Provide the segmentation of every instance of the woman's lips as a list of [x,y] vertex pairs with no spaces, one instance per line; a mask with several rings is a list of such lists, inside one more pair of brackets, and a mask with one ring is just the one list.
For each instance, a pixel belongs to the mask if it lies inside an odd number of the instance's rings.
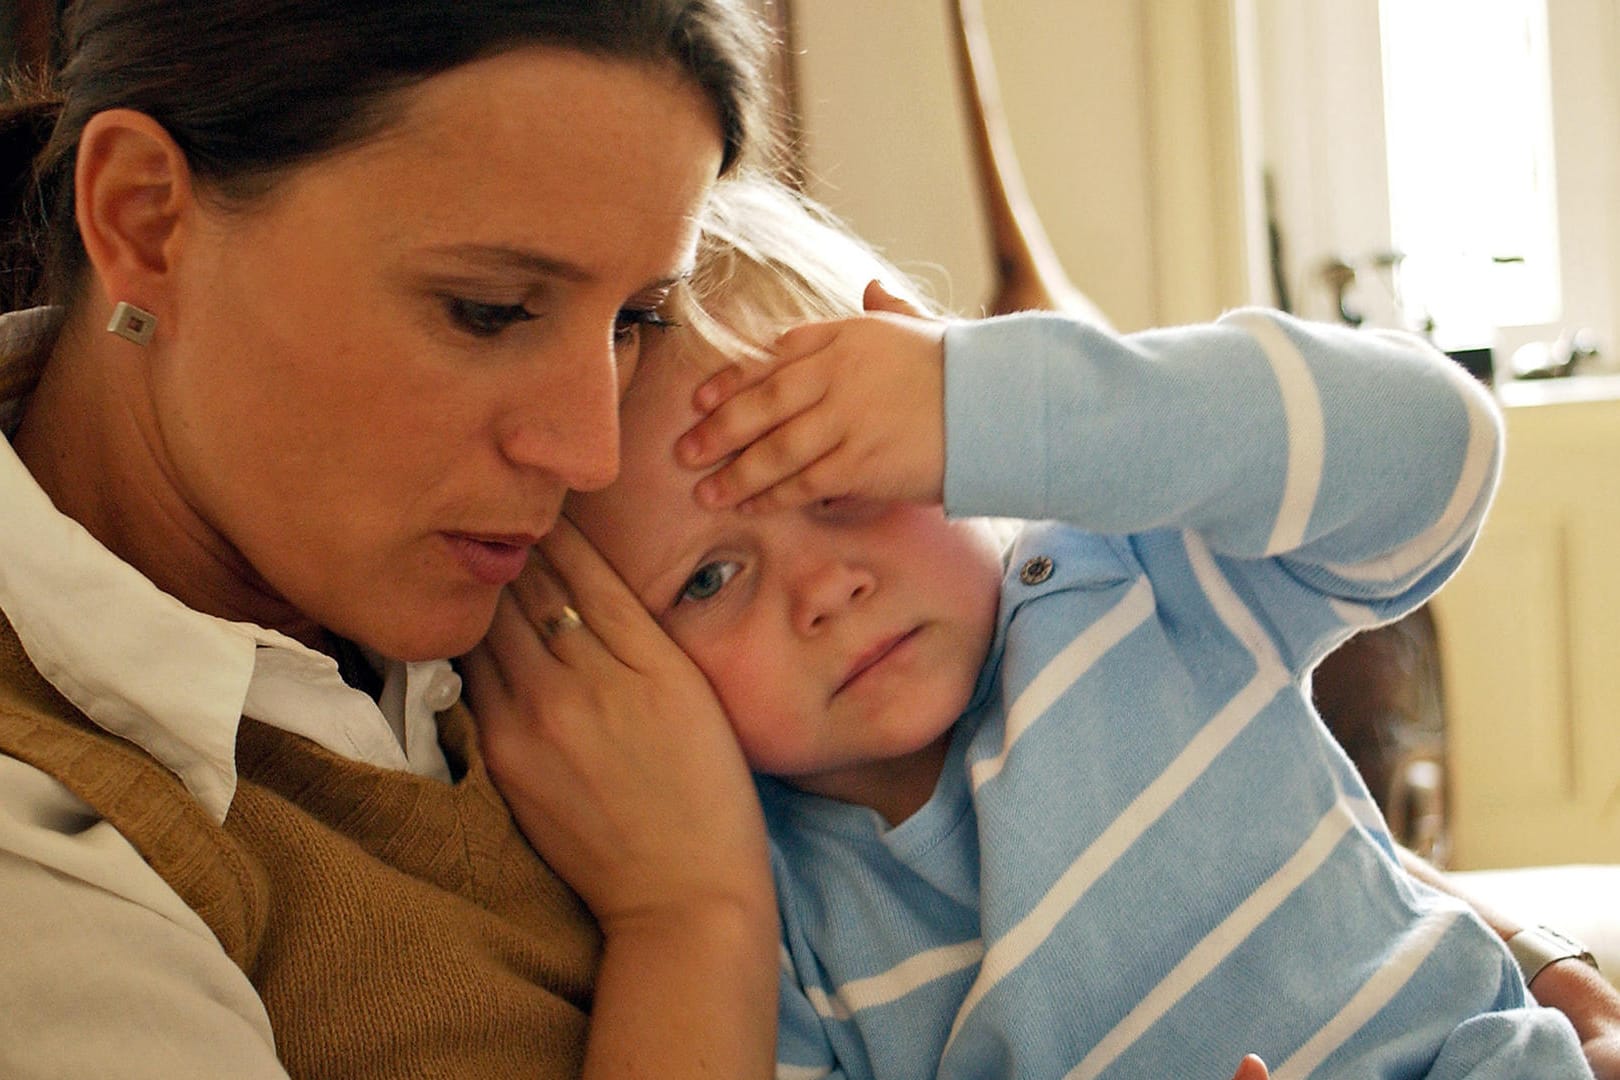
[[859,656],[835,691],[834,696],[842,693],[892,657],[909,643],[921,630],[921,626],[882,641]]
[[526,564],[529,552],[536,540],[528,537],[494,538],[473,536],[462,534],[446,534],[451,550],[466,571],[477,580],[493,586],[504,586],[516,579]]

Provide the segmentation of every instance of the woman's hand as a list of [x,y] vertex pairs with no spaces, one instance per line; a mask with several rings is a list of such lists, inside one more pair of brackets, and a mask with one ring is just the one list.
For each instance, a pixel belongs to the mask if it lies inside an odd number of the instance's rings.
[[[763,824],[752,782],[722,710],[700,672],[666,636],[583,537],[564,519],[520,579],[503,594],[489,636],[463,663],[489,769],[535,848],[579,893],[604,927],[671,904],[707,899],[754,903],[770,893]],[[579,612],[580,625],[542,633],[567,605]]]
[[677,459],[691,468],[707,468],[737,454],[696,485],[699,502],[715,508],[745,504],[757,510],[787,509],[834,496],[938,503],[942,496],[944,461],[944,411],[943,322],[921,316],[873,282],[867,288],[866,307],[873,314],[794,328],[777,340],[772,363],[727,368],[697,388],[693,402],[707,415],[677,442]]
[[1549,966],[1538,975],[1530,987],[1539,1004],[1560,1010],[1569,1018],[1582,1042],[1582,1049],[1597,1080],[1620,1080],[1620,993],[1598,972],[1577,960],[1566,960]]
[[518,823],[542,857],[579,893],[602,927],[605,947],[592,1012],[586,1076],[768,1075],[772,1064],[776,1007],[777,922],[762,813],[739,748],[710,687],[584,538],[564,519],[520,578],[503,594],[490,634],[463,662],[469,703],[477,716],[486,762]]

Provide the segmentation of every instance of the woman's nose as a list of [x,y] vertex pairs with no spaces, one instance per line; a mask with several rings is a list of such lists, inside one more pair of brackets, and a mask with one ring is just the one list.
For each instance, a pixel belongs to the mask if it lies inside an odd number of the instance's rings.
[[547,471],[572,490],[596,490],[611,484],[619,469],[619,378],[610,334],[603,334],[602,341],[572,348],[561,360],[555,355],[537,360],[533,374],[516,389],[499,433],[501,453],[516,466]]
[[863,565],[840,554],[828,554],[821,557],[812,557],[799,572],[793,599],[793,620],[798,633],[812,635],[823,631],[840,617],[859,605],[875,591],[877,582],[873,573]]

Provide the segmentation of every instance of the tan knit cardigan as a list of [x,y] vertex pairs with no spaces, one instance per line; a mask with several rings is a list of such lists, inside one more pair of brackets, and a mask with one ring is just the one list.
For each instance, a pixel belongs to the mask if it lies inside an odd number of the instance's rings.
[[137,747],[94,726],[42,678],[27,660],[10,625],[0,616],[0,750],[53,775],[120,831],[209,927],[264,1000],[282,1062],[294,1078],[534,1078],[578,1075],[600,941],[593,922],[572,892],[540,862],[521,836],[485,772],[470,716],[460,704],[440,716],[440,739],[457,780],[453,785],[345,760],[299,737],[244,718],[237,740],[238,788],[223,827],[215,824],[172,774]]

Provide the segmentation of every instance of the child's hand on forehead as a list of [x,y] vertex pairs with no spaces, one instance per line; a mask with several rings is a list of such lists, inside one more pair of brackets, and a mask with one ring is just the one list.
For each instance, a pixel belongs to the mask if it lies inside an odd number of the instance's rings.
[[798,506],[826,498],[850,497],[935,503],[941,501],[944,469],[943,322],[923,316],[873,282],[866,289],[865,302],[869,315],[799,327],[784,334],[775,345],[773,363],[748,368],[730,367],[698,386],[693,402],[706,416],[677,442],[677,459],[684,465],[702,469],[737,455],[698,482],[694,493],[703,506],[769,510]]

